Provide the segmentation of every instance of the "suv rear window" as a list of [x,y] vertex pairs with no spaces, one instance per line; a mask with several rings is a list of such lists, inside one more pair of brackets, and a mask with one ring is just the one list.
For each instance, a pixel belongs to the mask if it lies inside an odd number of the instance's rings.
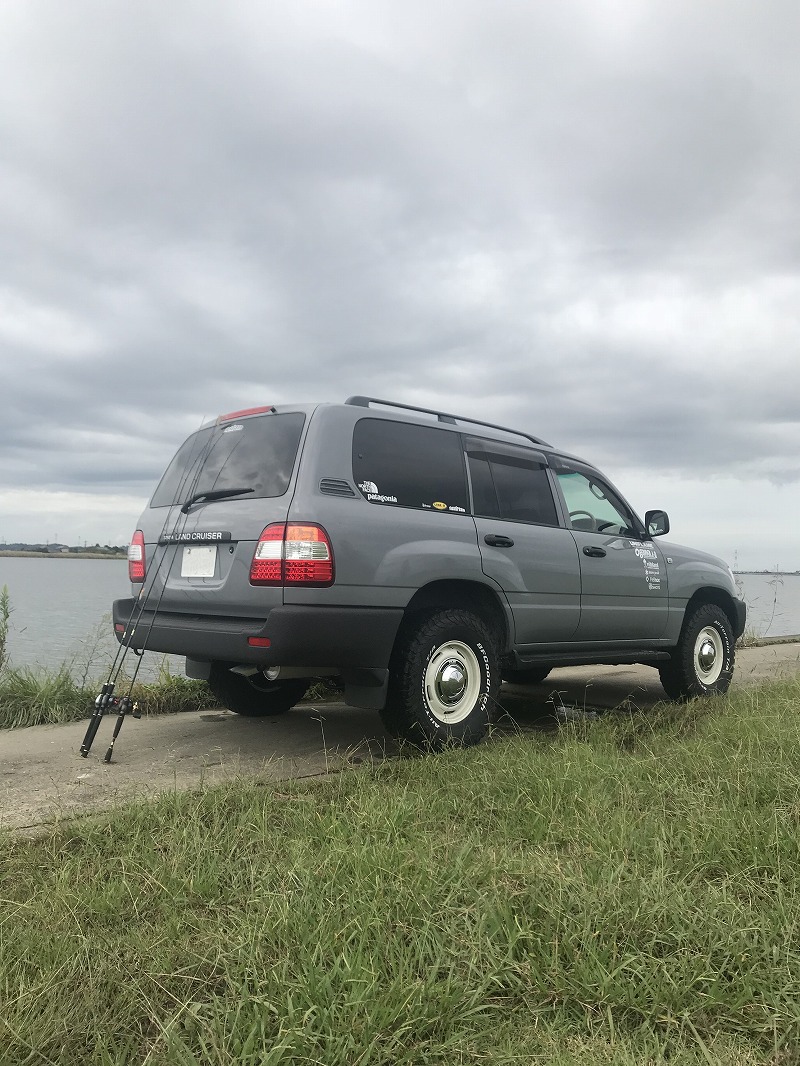
[[222,426],[209,426],[192,435],[179,449],[154,493],[150,507],[161,507],[178,503],[199,492],[234,488],[251,487],[255,490],[240,498],[248,499],[280,496],[286,491],[294,465],[306,415],[299,413],[271,414],[248,418]]
[[464,458],[459,434],[427,426],[370,418],[357,421],[353,435],[353,473],[356,484],[369,502],[422,509],[465,513],[469,508]]

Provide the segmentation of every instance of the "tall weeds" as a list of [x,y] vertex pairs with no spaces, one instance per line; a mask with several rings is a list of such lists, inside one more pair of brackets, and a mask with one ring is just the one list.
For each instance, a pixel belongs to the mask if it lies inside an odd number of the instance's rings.
[[[81,720],[90,717],[98,687],[97,676],[106,667],[101,628],[96,627],[82,662],[65,662],[52,669],[21,667],[12,665],[8,651],[8,638],[12,609],[7,585],[0,592],[0,728],[10,728]],[[144,713],[173,713],[218,705],[205,682],[191,680],[172,674],[167,663],[163,660],[154,681],[136,681],[131,690],[131,695],[140,705]],[[122,674],[117,680],[117,691],[124,694],[130,686],[130,678]]]
[[[7,666],[0,676],[0,728],[11,728],[61,723],[88,718],[91,714],[97,692],[96,686],[83,687],[73,679],[68,669],[62,666],[56,671],[39,672],[22,667],[18,668]],[[218,701],[204,682],[191,680],[170,674],[163,674],[156,682],[136,682],[131,690],[131,695],[145,713],[161,714],[200,709],[218,705]],[[118,683],[118,692],[125,694],[129,688],[123,678]]]
[[7,585],[4,585],[0,593],[0,676],[6,664],[8,656],[7,649],[7,642],[10,625],[10,618],[11,610],[9,593]]

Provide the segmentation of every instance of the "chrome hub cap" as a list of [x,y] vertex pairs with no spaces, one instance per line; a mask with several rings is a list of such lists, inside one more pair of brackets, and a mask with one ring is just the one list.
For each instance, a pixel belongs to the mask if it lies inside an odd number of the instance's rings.
[[711,686],[717,681],[723,671],[725,659],[725,652],[722,637],[716,628],[707,625],[701,630],[696,639],[694,649],[694,660],[696,676],[701,683],[706,686]]
[[713,666],[716,659],[716,650],[712,641],[705,641],[700,648],[698,655],[698,661],[701,667],[705,671],[709,671]]
[[443,724],[451,725],[461,722],[472,713],[480,695],[482,674],[477,655],[469,645],[461,641],[449,641],[434,649],[426,665],[423,683],[427,705],[434,717]]
[[440,667],[436,681],[436,687],[438,696],[444,703],[455,704],[463,695],[467,680],[467,675],[462,665],[458,660],[449,659]]

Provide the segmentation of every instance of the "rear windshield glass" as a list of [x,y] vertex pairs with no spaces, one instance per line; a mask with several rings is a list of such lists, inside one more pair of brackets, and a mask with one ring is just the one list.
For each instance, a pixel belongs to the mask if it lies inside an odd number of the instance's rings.
[[459,434],[421,425],[366,418],[356,424],[353,436],[353,471],[356,484],[369,502],[464,514],[468,507],[468,501],[464,458]]
[[155,491],[150,507],[160,507],[180,503],[197,493],[237,488],[254,488],[252,492],[240,498],[247,499],[281,496],[286,490],[292,473],[305,418],[303,413],[287,413],[246,418],[240,422],[204,428],[189,438],[180,448]]

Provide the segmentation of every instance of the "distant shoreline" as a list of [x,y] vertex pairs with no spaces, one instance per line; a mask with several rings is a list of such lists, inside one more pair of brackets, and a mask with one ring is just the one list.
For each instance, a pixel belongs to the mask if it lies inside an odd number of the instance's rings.
[[126,560],[126,554],[97,553],[88,551],[84,552],[60,552],[46,553],[33,551],[13,550],[0,550],[0,557],[12,557],[46,559],[85,559],[108,560]]
[[746,571],[736,570],[732,572],[737,576],[776,576],[780,577],[791,576],[800,576],[800,571],[787,571],[765,570],[752,570]]

